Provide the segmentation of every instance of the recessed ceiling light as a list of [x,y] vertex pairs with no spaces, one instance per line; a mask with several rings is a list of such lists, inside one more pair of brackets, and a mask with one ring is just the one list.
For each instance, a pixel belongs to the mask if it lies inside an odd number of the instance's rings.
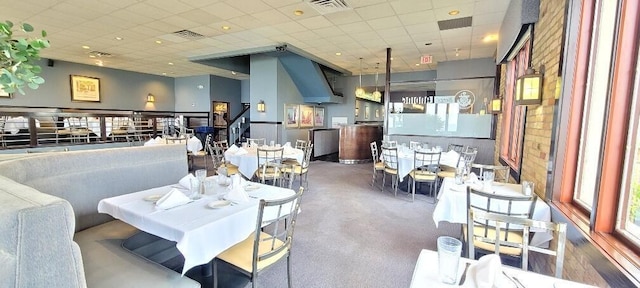
[[238,74],[234,71],[231,71],[232,76],[233,75],[235,75]]
[[163,72],[162,75],[166,76],[168,74],[165,72]]
[[340,56],[343,54],[340,52],[336,52],[335,54],[336,56]]
[[420,66],[420,63],[416,63],[415,66]]
[[498,39],[498,35],[496,34],[490,34],[488,35],[483,38],[483,42],[488,42],[497,41]]
[[392,58],[391,56],[390,60],[394,60],[393,56]]
[[84,45],[80,47],[84,48],[82,49],[90,49],[90,46]]
[[230,28],[230,26],[222,26],[222,29],[225,30],[229,30]]
[[174,63],[172,62],[168,62],[168,65],[174,65]]
[[90,58],[95,58],[97,56],[93,55],[89,55]]
[[99,60],[97,60],[96,59],[95,64],[99,66],[104,66],[104,65],[103,61]]
[[295,10],[293,13],[295,14],[293,15],[300,16],[304,14],[304,11],[300,10]]
[[162,44],[162,41],[158,40],[156,40],[155,43],[158,44]]
[[461,12],[458,10],[452,10],[448,12],[449,15],[454,16],[459,14]]
[[123,38],[118,36],[119,37],[115,37],[115,41],[116,40],[120,41],[123,40]]

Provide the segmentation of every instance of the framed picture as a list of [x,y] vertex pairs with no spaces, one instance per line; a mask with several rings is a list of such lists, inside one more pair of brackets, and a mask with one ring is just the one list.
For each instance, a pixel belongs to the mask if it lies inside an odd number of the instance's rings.
[[285,104],[285,127],[288,128],[298,128],[299,126],[299,106],[294,104]]
[[300,126],[301,128],[312,127],[314,126],[314,108],[313,106],[301,105],[300,112]]
[[11,98],[12,96],[12,94],[7,92],[2,89],[4,87],[0,86],[0,97],[5,98]]
[[100,102],[100,82],[99,78],[88,77],[86,76],[70,75],[71,87],[71,101]]
[[314,107],[314,127],[324,127],[324,114],[325,108],[323,107]]

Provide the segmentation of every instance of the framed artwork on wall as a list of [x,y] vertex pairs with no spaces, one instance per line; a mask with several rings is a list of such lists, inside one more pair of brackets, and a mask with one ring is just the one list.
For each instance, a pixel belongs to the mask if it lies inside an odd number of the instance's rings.
[[313,127],[314,125],[314,108],[313,106],[301,105],[300,112],[300,127],[302,128]]
[[71,96],[71,100],[73,101],[96,102],[100,102],[100,79],[98,78],[84,76],[74,75],[70,75]]
[[314,127],[324,127],[324,114],[325,108],[323,107],[314,107]]
[[288,128],[298,128],[299,126],[299,105],[291,104],[285,104],[285,127]]
[[12,94],[7,92],[2,89],[4,87],[0,86],[0,97],[5,98],[11,98],[12,96]]

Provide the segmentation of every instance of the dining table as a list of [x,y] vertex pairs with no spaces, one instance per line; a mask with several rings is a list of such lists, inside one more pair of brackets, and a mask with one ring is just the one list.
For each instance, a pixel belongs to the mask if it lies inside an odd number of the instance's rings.
[[[415,150],[409,148],[405,146],[397,146],[398,160],[397,169],[398,175],[401,179],[407,176],[415,167]],[[460,154],[455,151],[451,150],[452,151],[440,151],[441,155],[439,164],[440,166],[457,167],[459,163]],[[439,152],[434,148],[430,149],[423,149],[418,151],[431,152]],[[385,153],[386,149],[382,151]]]
[[260,199],[271,200],[286,198],[295,194],[294,190],[246,181],[242,181],[242,188],[248,195],[246,202],[221,201],[231,191],[228,183],[218,184],[217,175],[205,179],[206,192],[197,199],[176,207],[165,209],[158,208],[154,201],[176,188],[186,195],[190,195],[189,189],[177,184],[169,185],[104,199],[98,203],[98,212],[108,214],[143,231],[176,243],[176,247],[185,258],[182,275],[195,266],[208,263],[220,253],[249,237],[255,231]]
[[[258,168],[257,148],[256,146],[242,147],[236,147],[227,149],[224,154],[227,161],[237,166],[240,173],[245,177],[251,179]],[[298,163],[302,163],[304,156],[304,150],[298,149],[288,146],[284,146],[283,153],[283,159],[295,159]],[[263,149],[280,149],[280,147],[271,147],[266,145],[260,148]]]
[[[483,189],[482,181],[467,181],[462,184],[456,184],[454,178],[447,177],[443,179],[438,196],[438,200],[432,216],[436,226],[443,221],[453,223],[466,224],[468,216],[467,207],[467,187],[470,186],[482,191],[489,192]],[[513,196],[524,196],[520,184],[493,182],[492,187],[492,192],[498,195]],[[537,197],[532,217],[530,217],[535,220],[546,221],[551,221],[551,210],[549,205],[541,199]],[[554,236],[550,233],[541,229],[532,228],[530,232],[534,232],[530,242],[531,246],[548,247],[548,243]],[[528,205],[522,205],[521,210],[525,211],[529,208]],[[496,209],[502,209],[507,210],[507,207],[499,207]],[[515,205],[512,209],[519,209]],[[517,206],[524,203],[517,203]]]
[[[412,288],[435,287],[475,287],[473,279],[474,275],[470,275],[466,272],[473,270],[465,267],[472,265],[480,265],[479,261],[461,257],[458,264],[456,284],[448,285],[440,282],[438,278],[438,252],[430,250],[424,249],[419,254],[413,274],[410,286]],[[526,271],[501,264],[501,267],[495,267],[499,270],[493,287],[516,288],[528,287],[543,288],[551,288],[572,287],[579,288],[596,287],[589,285],[536,273],[531,271]],[[464,283],[460,283],[464,274],[466,274]]]
[[[152,138],[146,141],[143,145],[146,146],[150,146],[168,144],[174,144],[179,143],[175,140],[184,140],[184,138],[172,138],[170,139],[158,136],[156,138]],[[190,152],[195,152],[203,150],[203,145],[201,141],[197,137],[189,136],[186,142],[186,149]]]

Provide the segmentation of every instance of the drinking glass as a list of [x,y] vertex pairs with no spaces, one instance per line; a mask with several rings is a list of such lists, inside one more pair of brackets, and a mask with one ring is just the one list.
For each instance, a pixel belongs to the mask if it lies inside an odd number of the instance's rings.
[[275,146],[275,141],[271,140],[270,143],[271,144],[268,146],[273,147]]
[[492,190],[492,186],[494,179],[494,172],[492,171],[484,171],[482,176],[483,178],[483,180],[484,190],[488,191]]
[[202,185],[202,182],[197,179],[193,178],[191,178],[190,181],[190,193],[189,198],[193,200],[196,200],[201,198],[200,193]]
[[199,169],[195,171],[195,175],[196,179],[198,179],[201,183],[206,178],[207,174],[207,170],[203,169]]
[[463,167],[458,167],[456,168],[455,177],[455,184],[460,185],[464,183],[465,168]]
[[459,261],[461,255],[462,245],[461,241],[452,237],[446,236],[442,236],[437,239],[438,260],[439,268],[439,278],[442,283],[449,284],[456,284]]

